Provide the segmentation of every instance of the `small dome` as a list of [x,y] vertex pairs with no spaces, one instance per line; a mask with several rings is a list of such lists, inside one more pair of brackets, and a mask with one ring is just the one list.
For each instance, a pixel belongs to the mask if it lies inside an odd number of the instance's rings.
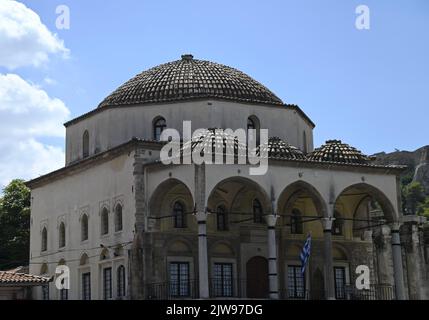
[[122,105],[169,102],[194,99],[210,98],[216,98],[240,102],[282,105],[283,103],[277,96],[264,86],[241,71],[227,66],[212,62],[194,59],[191,54],[182,55],[182,59],[157,66],[139,74],[122,85],[100,103],[99,107]]
[[367,164],[371,159],[360,151],[353,147],[347,144],[341,142],[341,140],[327,140],[326,143],[309,154],[307,160],[318,161],[339,162],[344,163],[363,164]]
[[257,147],[257,155],[260,155],[259,150],[262,150],[264,153],[267,152],[269,158],[293,159],[298,160],[305,160],[305,155],[301,150],[296,147],[289,144],[280,138],[278,137],[270,137],[267,144],[263,144]]
[[[196,136],[191,140],[184,143],[181,149],[181,155],[188,155],[192,153],[196,148],[201,150],[202,153],[205,150],[210,150],[213,155],[216,154],[217,150],[222,150],[222,155],[229,154],[233,154],[236,156],[241,155],[246,156],[246,152],[247,148],[246,144],[239,142],[238,138],[230,134],[226,133],[221,129],[210,128],[202,131]],[[231,149],[227,150],[227,145]]]

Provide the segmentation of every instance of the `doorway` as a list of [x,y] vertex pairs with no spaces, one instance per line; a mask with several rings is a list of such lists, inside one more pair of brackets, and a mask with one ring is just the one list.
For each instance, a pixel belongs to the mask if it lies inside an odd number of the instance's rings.
[[259,256],[255,256],[250,259],[246,264],[246,273],[247,279],[246,283],[247,293],[247,298],[268,298],[269,289],[268,280],[268,262],[266,258]]

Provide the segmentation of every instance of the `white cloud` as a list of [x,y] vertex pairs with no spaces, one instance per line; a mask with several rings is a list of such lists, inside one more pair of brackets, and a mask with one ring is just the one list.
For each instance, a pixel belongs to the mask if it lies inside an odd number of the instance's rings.
[[45,84],[50,85],[56,85],[57,83],[58,82],[54,79],[47,77],[45,77],[43,81],[44,81]]
[[63,41],[55,34],[51,33],[47,27],[42,23],[38,14],[19,2],[11,0],[0,0],[0,65],[9,69],[14,69],[18,67],[31,65],[36,67],[48,61],[50,54],[60,54],[64,57],[68,57],[69,51],[64,45]]
[[0,185],[5,186],[12,178],[20,178],[27,179],[36,177],[58,168],[64,165],[64,152],[62,148],[41,143],[40,138],[48,138],[64,137],[65,130],[62,124],[67,120],[70,114],[69,110],[61,100],[49,97],[47,93],[39,87],[24,80],[16,74],[0,74]]

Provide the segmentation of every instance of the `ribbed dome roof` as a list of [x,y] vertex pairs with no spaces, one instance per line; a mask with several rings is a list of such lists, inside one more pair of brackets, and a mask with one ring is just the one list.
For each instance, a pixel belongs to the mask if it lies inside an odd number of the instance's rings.
[[280,105],[284,103],[267,88],[247,75],[240,71],[230,67],[212,62],[194,59],[192,55],[183,55],[182,59],[157,66],[139,74],[122,85],[100,103],[99,107],[118,105],[123,105],[178,101],[183,100],[207,98],[216,98],[242,102],[248,102]]
[[308,160],[317,161],[325,161],[346,163],[363,164],[367,164],[371,159],[360,151],[353,147],[347,144],[341,142],[341,140],[327,140],[326,143],[309,154],[307,158]]
[[257,154],[258,156],[261,149],[263,154],[268,154],[268,158],[277,158],[286,159],[305,160],[305,155],[301,150],[296,147],[289,144],[280,138],[278,137],[271,137],[268,139],[268,143],[260,145],[257,149]]

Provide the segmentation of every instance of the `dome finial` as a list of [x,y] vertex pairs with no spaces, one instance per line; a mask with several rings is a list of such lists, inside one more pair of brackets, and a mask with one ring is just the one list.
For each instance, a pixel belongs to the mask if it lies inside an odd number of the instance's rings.
[[189,61],[193,59],[193,55],[191,54],[184,54],[181,56],[182,60],[186,60]]

